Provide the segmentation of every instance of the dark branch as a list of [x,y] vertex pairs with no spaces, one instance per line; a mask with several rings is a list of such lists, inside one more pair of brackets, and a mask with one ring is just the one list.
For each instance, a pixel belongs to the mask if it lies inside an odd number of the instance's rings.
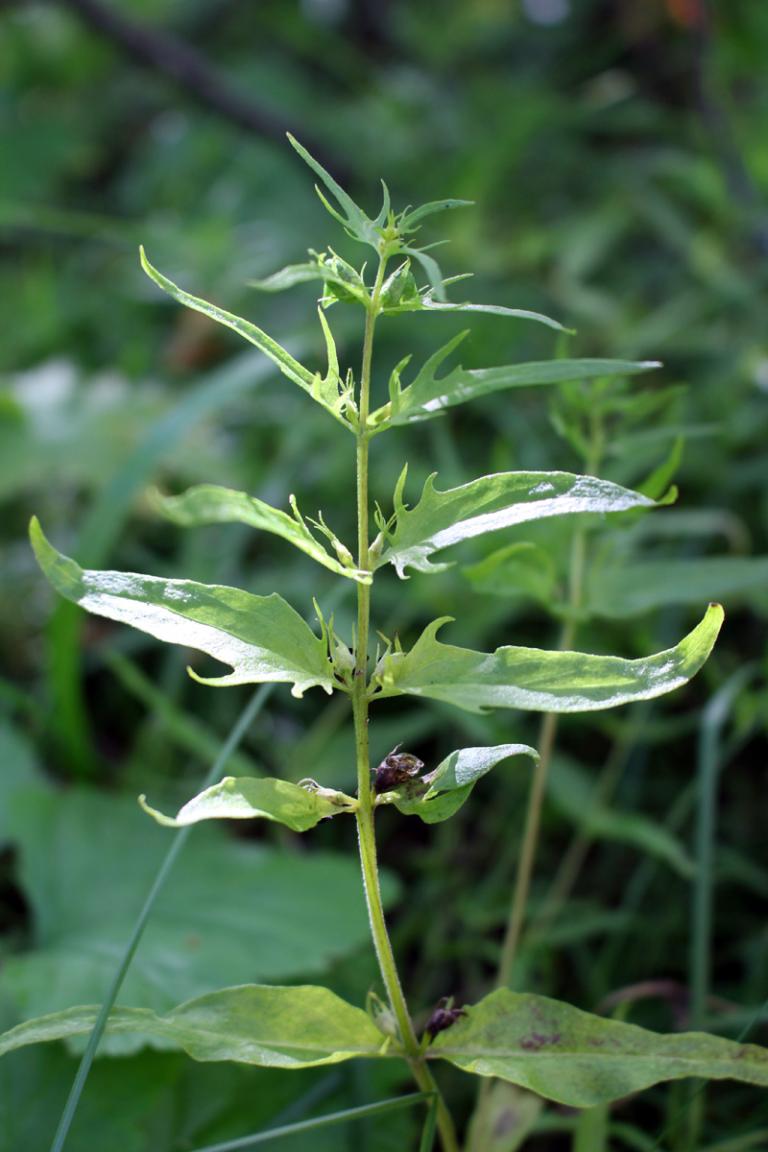
[[246,131],[276,142],[284,143],[286,131],[292,130],[322,163],[338,176],[344,178],[345,166],[340,163],[302,127],[292,123],[273,110],[256,103],[241,92],[209,65],[206,59],[186,43],[167,32],[141,25],[99,0],[58,0],[61,6],[75,13],[91,28],[101,34],[137,64],[171,80],[196,101]]

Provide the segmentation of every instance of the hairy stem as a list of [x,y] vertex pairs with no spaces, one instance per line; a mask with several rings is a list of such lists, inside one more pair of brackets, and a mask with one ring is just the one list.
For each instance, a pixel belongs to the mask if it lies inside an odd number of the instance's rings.
[[[371,586],[358,584],[357,623],[354,678],[352,693],[359,806],[356,815],[362,876],[373,941],[383,982],[405,1056],[419,1088],[437,1097],[437,1121],[444,1152],[458,1152],[458,1144],[452,1119],[424,1057],[409,1014],[385,920],[380,890],[374,824],[374,796],[371,783],[368,723],[369,702],[367,692]],[[364,570],[369,569],[369,530],[368,487],[370,386],[373,340],[386,264],[386,256],[382,254],[366,317],[358,408],[357,455],[358,566]]]

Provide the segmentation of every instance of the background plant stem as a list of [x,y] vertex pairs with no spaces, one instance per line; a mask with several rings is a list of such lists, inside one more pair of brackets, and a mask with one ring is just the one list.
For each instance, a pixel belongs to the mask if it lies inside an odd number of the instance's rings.
[[[437,1096],[437,1123],[444,1152],[458,1152],[458,1144],[452,1119],[424,1057],[409,1014],[386,925],[380,891],[375,836],[368,731],[368,642],[370,623],[370,585],[358,584],[358,604],[354,680],[352,693],[359,806],[356,815],[362,876],[373,941],[386,994],[397,1025],[400,1041],[416,1082],[423,1091]],[[359,420],[356,458],[357,472],[358,566],[364,570],[369,569],[368,483],[369,434],[367,428],[369,411],[373,340],[387,258],[382,254],[366,317],[359,396]]]

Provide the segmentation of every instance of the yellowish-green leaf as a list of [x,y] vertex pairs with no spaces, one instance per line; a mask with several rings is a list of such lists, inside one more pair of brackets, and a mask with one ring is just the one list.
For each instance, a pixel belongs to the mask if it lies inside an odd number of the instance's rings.
[[[175,497],[154,496],[154,503],[163,514],[176,523],[187,526],[215,523],[238,522],[280,536],[333,572],[363,583],[371,583],[371,574],[331,556],[308,527],[293,501],[293,515],[289,515],[246,493],[213,485],[198,485]],[[350,556],[349,551],[338,541],[340,555]]]
[[30,539],[41,570],[58,593],[92,613],[130,625],[161,640],[197,649],[232,667],[232,674],[211,679],[195,676],[199,681],[217,686],[267,682],[291,682],[293,695],[301,696],[305,690],[318,685],[330,693],[334,687],[325,638],[318,638],[294,609],[276,593],[266,597],[253,595],[240,589],[112,571],[83,570],[76,562],[55,550],[44,536],[36,518],[30,524]]
[[[349,1004],[325,988],[312,986],[283,987],[245,985],[198,997],[162,1015],[140,1008],[117,1008],[111,1013],[107,1027],[107,1035],[137,1035],[159,1048],[180,1048],[198,1061],[227,1061],[267,1067],[298,1068],[335,1063],[356,1057],[374,1057],[381,1052],[383,1037],[365,1012]],[[28,1045],[90,1034],[98,1011],[96,1007],[77,1007],[29,1021],[0,1036],[0,1055]]]
[[174,818],[167,816],[148,805],[144,796],[139,797],[140,806],[160,824],[170,827],[181,827],[212,819],[244,819],[263,818],[280,823],[297,832],[308,831],[322,820],[355,808],[356,801],[342,793],[318,788],[307,789],[289,781],[275,778],[246,778],[229,776],[201,792],[182,807]]
[[724,610],[718,605],[710,605],[701,623],[674,648],[636,660],[567,651],[550,651],[506,645],[489,654],[440,643],[435,636],[448,617],[430,623],[410,652],[390,651],[382,657],[374,673],[373,687],[380,697],[408,695],[439,700],[469,711],[480,712],[493,707],[556,712],[579,712],[605,709],[666,694],[686,683],[698,672],[710,654],[722,624]]
[[578,1108],[591,1108],[629,1095],[661,1082],[685,1078],[730,1079],[768,1088],[768,1049],[699,1033],[662,1035],[631,1025],[601,1018],[555,1000],[500,989],[467,1010],[467,1015],[437,1036],[427,1053],[477,1075],[494,1077],[511,1082],[561,1104]]

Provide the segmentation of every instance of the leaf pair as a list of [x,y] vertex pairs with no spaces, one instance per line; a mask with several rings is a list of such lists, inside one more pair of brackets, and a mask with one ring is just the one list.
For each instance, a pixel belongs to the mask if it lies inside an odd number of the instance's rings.
[[[443,1060],[474,1074],[506,1080],[568,1107],[591,1108],[617,1100],[661,1082],[685,1078],[730,1079],[768,1088],[768,1049],[698,1033],[660,1035],[629,1024],[607,1020],[544,997],[501,989],[471,1007],[426,1049],[426,1058]],[[323,988],[249,985],[217,991],[190,1001],[163,1015],[139,1008],[117,1008],[110,1016],[107,1034],[137,1036],[158,1048],[180,1048],[199,1061],[225,1061],[269,1067],[298,1068],[332,1064],[359,1057],[380,1058],[399,1054],[366,1013]],[[85,1035],[93,1028],[95,1008],[74,1008],[24,1023],[0,1037],[0,1055],[31,1044]]]
[[[296,697],[315,685],[329,693],[338,685],[329,656],[327,632],[318,638],[297,612],[276,593],[264,598],[233,588],[119,572],[85,570],[50,546],[35,519],[29,529],[37,560],[51,584],[61,595],[98,615],[131,625],[159,639],[199,650],[232,667],[232,674],[211,678],[194,675],[200,682],[220,686],[273,681],[290,683]],[[378,663],[372,681],[372,693],[383,698],[403,694],[437,699],[474,712],[496,707],[559,712],[597,710],[661,695],[686,683],[706,661],[722,624],[723,612],[719,605],[711,605],[701,623],[674,648],[646,658],[634,660],[572,652],[550,652],[520,647],[502,647],[489,654],[442,644],[435,635],[446,619],[430,623],[410,652],[388,651]]]

